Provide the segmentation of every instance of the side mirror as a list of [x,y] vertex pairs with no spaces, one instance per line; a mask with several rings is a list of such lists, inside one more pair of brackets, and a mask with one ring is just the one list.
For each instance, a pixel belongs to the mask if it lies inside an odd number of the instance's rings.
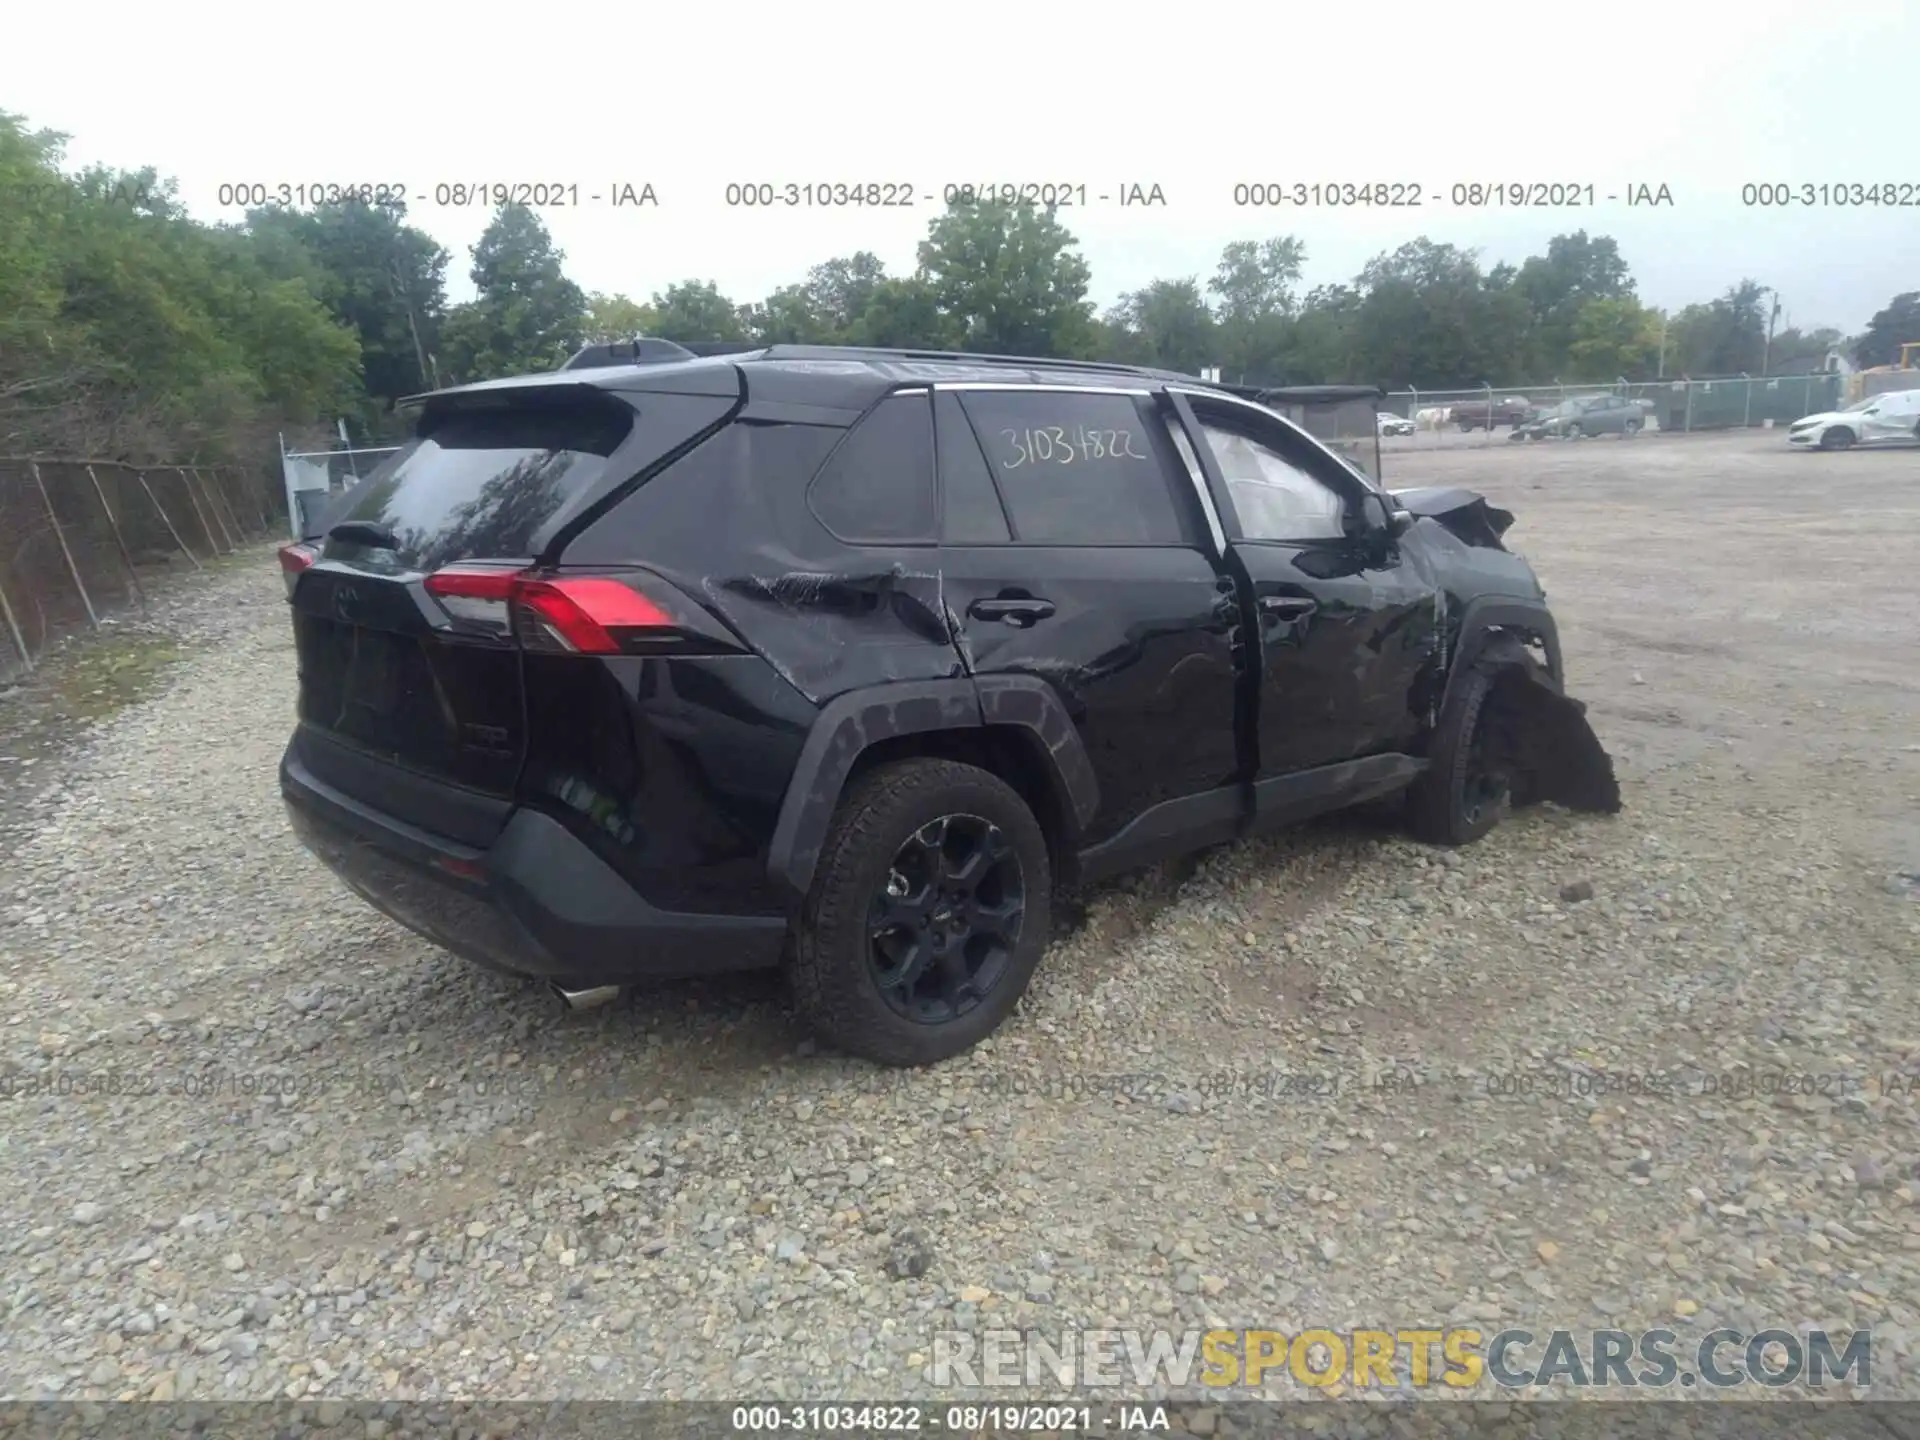
[[1369,493],[1360,500],[1351,528],[1356,532],[1356,538],[1379,536],[1399,536],[1408,528],[1413,518],[1409,512],[1392,505],[1386,498],[1376,493]]

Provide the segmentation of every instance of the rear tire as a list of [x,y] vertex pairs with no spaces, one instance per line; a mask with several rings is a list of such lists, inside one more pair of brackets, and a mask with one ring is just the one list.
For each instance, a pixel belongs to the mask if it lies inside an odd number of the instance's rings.
[[[853,1055],[891,1066],[923,1066],[963,1053],[1001,1026],[1023,995],[1049,941],[1052,880],[1046,840],[1037,820],[1016,791],[986,770],[946,760],[912,759],[884,765],[862,778],[844,798],[830,830],[797,931],[789,974],[796,1008],[821,1038]],[[954,899],[969,882],[959,871],[971,860],[973,889]],[[980,968],[964,981],[955,976],[973,962]]]
[[1583,428],[1579,423],[1568,425],[1564,433],[1566,439],[1577,440],[1584,438],[1585,433]]
[[1498,823],[1511,794],[1510,780],[1489,765],[1488,747],[1496,717],[1488,708],[1493,683],[1486,673],[1475,670],[1465,674],[1438,727],[1430,751],[1431,763],[1408,790],[1407,815],[1414,837],[1429,843],[1456,846],[1472,843],[1491,831]]
[[1623,433],[1625,437],[1631,439],[1641,430],[1641,422],[1634,420],[1629,420],[1625,425]]

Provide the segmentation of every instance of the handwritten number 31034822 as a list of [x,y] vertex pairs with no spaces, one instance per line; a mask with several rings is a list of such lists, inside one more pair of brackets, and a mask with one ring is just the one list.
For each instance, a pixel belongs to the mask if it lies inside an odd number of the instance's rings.
[[1021,430],[1003,429],[1000,433],[1007,438],[1014,458],[1002,462],[1003,469],[1011,470],[1030,465],[1054,463],[1063,465],[1101,459],[1129,459],[1145,461],[1150,458],[1139,449],[1134,434],[1126,430],[1106,430],[1077,427],[1071,431],[1057,426]]

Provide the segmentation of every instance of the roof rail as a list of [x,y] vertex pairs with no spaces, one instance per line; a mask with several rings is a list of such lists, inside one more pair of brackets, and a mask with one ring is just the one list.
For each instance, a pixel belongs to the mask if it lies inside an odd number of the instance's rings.
[[1034,369],[1055,369],[1091,373],[1108,373],[1204,385],[1213,384],[1198,377],[1174,371],[1111,362],[956,351],[924,350],[884,347],[778,344],[768,347],[763,356],[766,360],[856,358],[903,361],[961,362],[976,365],[998,365]]
[[679,345],[693,356],[703,358],[750,354],[755,354],[769,348],[762,342],[698,341],[672,342]]

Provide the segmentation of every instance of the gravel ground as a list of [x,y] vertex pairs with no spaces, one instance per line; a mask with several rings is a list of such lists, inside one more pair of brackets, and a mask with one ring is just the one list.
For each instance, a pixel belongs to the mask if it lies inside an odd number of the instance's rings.
[[289,837],[274,781],[294,702],[288,627],[269,557],[170,591],[157,622],[187,654],[162,692],[114,715],[28,787],[2,766],[16,822],[0,891],[0,1393],[17,1398],[928,1397],[934,1332],[985,1327],[1398,1326],[1451,1321],[1495,1328],[1874,1326],[1874,1393],[1920,1394],[1903,1364],[1920,1312],[1920,1110],[1890,1075],[1920,1073],[1920,907],[1903,872],[1920,871],[1916,470],[1912,454],[1788,455],[1777,437],[1642,440],[1389,457],[1392,483],[1474,482],[1521,515],[1511,539],[1539,565],[1561,618],[1572,678],[1621,767],[1628,808],[1611,820],[1532,812],[1458,853],[1422,848],[1368,821],[1338,820],[1102,890],[1048,958],[1021,1014],[989,1045],[939,1069],[901,1075],[814,1052],[769,980],[671,987],[581,1016],[437,952],[353,899]]

